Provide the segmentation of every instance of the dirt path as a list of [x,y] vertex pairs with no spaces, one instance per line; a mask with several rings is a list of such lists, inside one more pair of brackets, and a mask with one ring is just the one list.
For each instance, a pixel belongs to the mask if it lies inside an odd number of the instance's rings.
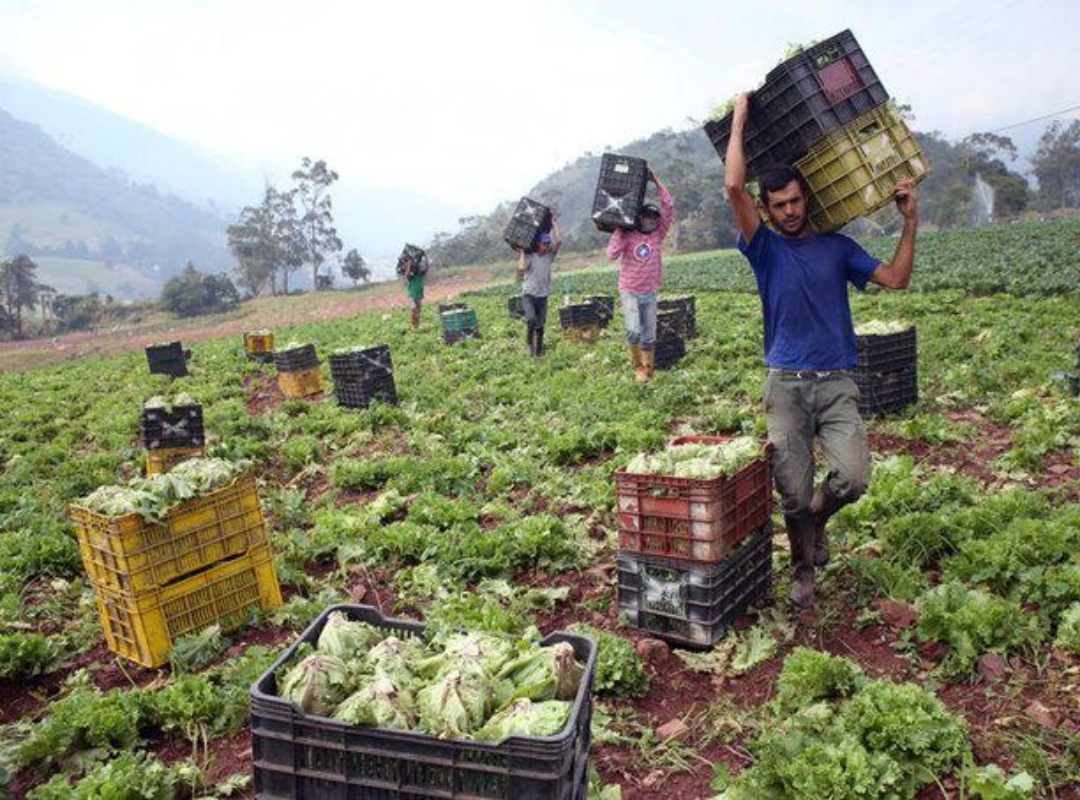
[[[262,329],[274,330],[302,323],[353,316],[363,312],[405,307],[410,303],[399,284],[389,283],[372,286],[360,291],[337,291],[258,299],[244,303],[240,309],[229,314],[183,319],[158,319],[95,332],[78,332],[52,338],[0,343],[0,372],[23,370],[89,356],[112,356],[164,341],[197,342],[229,336],[240,336],[247,331]],[[439,277],[426,286],[425,303],[435,303],[490,283],[495,277],[490,269],[472,268],[464,272]]]

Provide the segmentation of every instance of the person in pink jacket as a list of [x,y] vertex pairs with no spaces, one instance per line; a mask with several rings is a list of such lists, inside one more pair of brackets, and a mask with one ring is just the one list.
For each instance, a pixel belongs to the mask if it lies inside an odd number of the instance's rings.
[[662,243],[675,217],[674,203],[667,189],[651,169],[648,177],[657,187],[661,205],[645,204],[639,212],[636,229],[630,230],[620,228],[613,231],[606,253],[611,260],[619,259],[619,289],[625,329],[636,380],[646,382],[652,378],[657,315],[657,295],[662,282]]

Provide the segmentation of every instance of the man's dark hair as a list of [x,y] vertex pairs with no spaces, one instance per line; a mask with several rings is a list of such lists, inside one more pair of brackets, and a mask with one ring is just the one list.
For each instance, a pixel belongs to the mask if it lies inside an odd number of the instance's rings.
[[785,165],[770,168],[762,172],[757,179],[763,205],[768,206],[768,198],[769,192],[780,191],[793,181],[797,181],[802,189],[804,197],[809,201],[810,193],[810,188],[802,174],[792,166]]

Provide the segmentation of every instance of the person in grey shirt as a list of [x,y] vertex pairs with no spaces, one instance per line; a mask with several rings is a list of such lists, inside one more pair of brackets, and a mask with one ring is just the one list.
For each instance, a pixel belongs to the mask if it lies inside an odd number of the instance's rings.
[[518,274],[522,279],[522,304],[525,313],[528,351],[531,356],[538,358],[543,355],[543,340],[553,263],[562,242],[557,223],[553,222],[551,231],[540,234],[536,249],[531,252],[520,251]]

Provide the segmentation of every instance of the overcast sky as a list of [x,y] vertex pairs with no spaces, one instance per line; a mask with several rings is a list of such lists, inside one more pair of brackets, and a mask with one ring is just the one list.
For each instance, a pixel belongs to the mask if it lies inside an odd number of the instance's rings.
[[[839,0],[755,3],[721,0],[587,0],[427,2],[420,0],[0,0],[0,70],[72,94],[283,179],[304,155],[326,159],[344,181],[394,185],[439,200],[465,213],[485,213],[501,200],[519,197],[544,176],[585,152],[617,147],[666,127],[685,128],[738,90],[756,85],[792,43],[807,43],[851,27],[890,95],[913,106],[916,129],[941,131],[951,138],[1007,126],[1080,104],[1080,3],[1075,0]],[[1004,132],[1020,138],[1040,133],[1045,122]]]

